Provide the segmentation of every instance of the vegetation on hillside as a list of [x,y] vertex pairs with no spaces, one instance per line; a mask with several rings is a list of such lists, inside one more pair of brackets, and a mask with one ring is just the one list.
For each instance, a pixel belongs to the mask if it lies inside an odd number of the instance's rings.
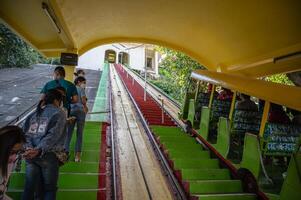
[[199,63],[191,58],[185,54],[181,52],[173,50],[163,47],[157,47],[156,50],[160,52],[163,57],[161,64],[160,62],[159,70],[160,78],[156,80],[152,80],[151,82],[160,88],[172,97],[179,102],[183,101],[186,90],[187,84],[192,70],[199,69],[204,69]]
[[[19,37],[11,31],[4,25],[0,23],[0,68],[17,67],[21,68],[24,67],[28,67],[32,65],[32,64],[41,63],[50,63],[52,59],[47,59],[30,46]],[[55,61],[56,61],[57,64],[57,58]]]

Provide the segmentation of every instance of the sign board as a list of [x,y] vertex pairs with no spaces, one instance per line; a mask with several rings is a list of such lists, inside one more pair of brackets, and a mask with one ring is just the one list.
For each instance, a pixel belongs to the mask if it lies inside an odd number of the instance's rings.
[[61,53],[61,56],[60,61],[62,65],[77,66],[78,64],[78,54],[70,53]]

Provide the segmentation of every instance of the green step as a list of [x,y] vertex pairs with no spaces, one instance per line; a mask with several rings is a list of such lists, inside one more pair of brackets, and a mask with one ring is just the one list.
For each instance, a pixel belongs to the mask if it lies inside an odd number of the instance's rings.
[[168,150],[168,155],[169,155],[171,159],[182,158],[192,157],[195,158],[204,158],[209,159],[210,157],[210,155],[208,151],[201,150],[195,151],[182,151],[171,149]]
[[60,172],[65,172],[82,173],[98,173],[99,167],[99,163],[93,162],[83,162],[77,163],[73,162],[69,162],[64,165],[65,166],[60,167]]
[[153,131],[153,132],[156,136],[157,137],[182,137],[186,136],[186,137],[188,136],[187,133],[184,132],[180,130],[179,131],[175,131],[169,132],[170,131],[164,132],[159,132]]
[[[86,190],[82,190],[78,191],[74,190],[76,191],[58,191],[57,194],[57,200],[64,200],[69,199],[76,200],[80,200],[84,199],[89,200],[97,199],[97,191]],[[22,192],[18,191],[20,192],[7,192],[8,196],[15,200],[21,199]]]
[[257,200],[257,198],[255,194],[249,193],[235,193],[233,194],[214,194],[198,195],[194,195],[200,200]]
[[[89,143],[84,141],[84,143],[82,145],[82,149],[83,151],[88,150],[99,150],[100,148],[100,144],[97,142],[91,142]],[[71,144],[70,146],[70,150],[74,150],[74,145],[76,144]]]
[[58,187],[62,190],[65,189],[97,189],[98,187],[98,174],[89,175],[83,174],[60,174],[58,183]]
[[[83,151],[81,154],[81,161],[84,162],[99,162],[99,156],[100,158],[99,151],[87,150],[88,151]],[[69,160],[72,161],[73,161],[75,157],[75,153],[72,151],[71,153],[70,151],[70,156]]]
[[219,168],[219,161],[216,159],[191,159],[187,158],[189,159],[175,159],[174,162],[174,167],[177,169],[185,169],[183,168],[190,169],[204,169]]
[[189,181],[190,185],[190,193],[194,195],[195,194],[213,194],[232,193],[241,193],[243,192],[242,185],[240,180],[203,180],[199,181]]
[[166,127],[160,126],[151,126],[151,130],[157,135],[174,135],[181,134],[186,135],[185,132],[181,129],[177,127],[168,127],[164,126]]
[[175,137],[173,136],[161,136],[157,138],[162,142],[166,141],[181,142],[189,142],[193,143],[198,144],[196,140],[190,137],[184,136]]
[[[82,162],[76,163],[72,160],[74,160],[74,156],[73,155],[70,157],[70,161],[68,162],[64,165],[60,167],[60,172],[65,172],[84,173],[98,173],[99,165],[98,161],[88,161],[82,160]],[[94,155],[91,155],[86,155],[88,156],[84,159],[94,159],[94,156],[96,157],[96,151]],[[25,172],[25,162],[22,162],[21,168],[21,172]],[[99,157],[99,154],[98,155]]]
[[190,143],[186,143],[182,142],[184,143],[178,142],[169,142],[166,141],[161,143],[162,144],[168,148],[172,148],[176,149],[175,148],[184,150],[186,149],[197,150],[201,150],[202,148],[202,146],[195,143],[196,144]]
[[[98,185],[98,174],[89,175],[83,174],[61,174],[59,175],[58,188],[62,189],[97,189]],[[19,190],[23,190],[25,183],[25,173],[13,173],[10,179],[10,183],[9,187],[10,189]]]
[[184,169],[182,170],[181,171],[183,180],[230,180],[231,178],[230,173],[228,169]]
[[197,141],[187,140],[167,140],[163,141],[161,140],[159,141],[163,144],[174,145],[178,145],[179,147],[184,146],[195,146],[200,148],[201,146],[197,143],[195,142]]

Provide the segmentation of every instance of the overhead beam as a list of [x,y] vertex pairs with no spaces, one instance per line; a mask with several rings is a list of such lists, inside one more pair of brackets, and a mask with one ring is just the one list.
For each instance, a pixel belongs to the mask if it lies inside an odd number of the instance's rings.
[[215,85],[219,85],[226,88],[256,97],[260,99],[268,101],[274,103],[286,106],[290,108],[296,109],[301,111],[301,101],[300,103],[301,95],[301,88],[299,87],[285,85],[266,81],[253,78],[249,78],[244,76],[231,74],[213,72],[205,70],[197,70],[191,73],[191,77],[195,79],[204,81]]
[[76,43],[73,38],[71,32],[66,23],[64,17],[58,4],[56,0],[51,0],[49,1],[49,5],[50,9],[52,9],[55,16],[61,29],[61,31],[62,32],[58,33],[61,39],[64,43],[66,48],[71,49],[77,49],[77,47]]

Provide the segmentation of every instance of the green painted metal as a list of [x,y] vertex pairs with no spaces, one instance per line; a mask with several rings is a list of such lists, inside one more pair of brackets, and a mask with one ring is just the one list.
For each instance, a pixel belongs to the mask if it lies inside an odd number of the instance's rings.
[[257,199],[256,195],[252,194],[247,194],[241,193],[243,194],[212,194],[206,195],[197,195],[199,200],[257,200]]
[[187,154],[189,154],[191,158],[196,157],[200,157],[209,159],[210,157],[209,152],[207,151],[188,151],[191,149],[189,149],[185,151],[179,151],[179,150],[177,151],[173,149],[169,149],[168,152],[169,157],[172,159],[178,158],[182,159],[187,157]]
[[[189,183],[189,190],[191,195],[202,200],[204,199],[213,200],[252,200],[256,199],[256,195],[244,193],[242,189],[242,185],[240,180],[232,180],[229,169],[221,168],[218,160],[210,157],[210,153],[206,150],[192,138],[187,134],[184,133],[180,128],[172,127],[150,126],[153,132],[163,145],[169,158],[173,161],[173,167],[181,172],[182,178],[185,181]],[[229,122],[222,120],[222,125]]]
[[174,159],[174,165],[176,169],[213,169],[218,169],[219,167],[219,163],[217,159],[208,159],[198,158],[200,159],[194,158],[186,158],[184,159]]
[[300,200],[301,196],[301,152],[299,152],[294,155],[291,158],[287,173],[287,176],[283,184],[283,186],[280,195],[280,199],[283,200]]
[[245,168],[246,168],[252,172],[254,176],[258,179],[259,177],[261,168],[260,167],[260,159],[261,153],[259,147],[259,143],[256,135],[251,134],[246,132],[244,142],[244,147],[242,160],[240,166],[240,167]]
[[[58,191],[57,194],[57,199],[60,200],[65,200],[69,199],[76,200],[80,200],[84,199],[88,200],[97,199],[97,192],[95,191],[78,191],[74,190],[76,191]],[[12,199],[16,200],[21,199],[22,192],[9,192],[8,194]]]
[[[108,63],[104,63],[104,65],[101,77],[98,88],[94,103],[92,111],[92,113],[95,113],[104,111],[108,110],[109,107],[108,102],[108,91],[109,83],[109,65]],[[100,113],[96,114],[91,114],[89,121],[95,121],[106,122],[108,119],[108,114],[106,113]]]
[[221,117],[219,119],[218,126],[217,139],[217,143],[212,145],[218,150],[218,151],[222,156],[226,158],[229,151],[230,141],[230,132],[229,121],[227,118]]
[[216,193],[214,194],[229,193],[241,193],[243,192],[242,185],[240,180],[200,180],[198,181],[191,181],[190,184],[190,192],[193,194],[211,194]]
[[189,120],[192,124],[192,125],[194,124],[195,110],[195,103],[194,99],[189,99],[189,105],[188,112],[188,116],[187,120]]
[[194,98],[195,94],[195,93],[192,92],[192,93],[187,92],[185,96],[183,105],[181,113],[181,117],[184,119],[187,119],[188,115],[189,104],[189,100]]
[[201,117],[200,122],[200,128],[198,132],[206,141],[208,138],[209,129],[210,113],[210,109],[207,107],[202,107]]
[[71,162],[65,165],[60,168],[60,172],[65,172],[82,173],[98,173],[99,167],[99,163],[91,163],[83,162],[79,163]]
[[223,169],[217,168],[219,169],[182,169],[182,178],[185,180],[229,180],[231,179],[229,170],[227,169]]

